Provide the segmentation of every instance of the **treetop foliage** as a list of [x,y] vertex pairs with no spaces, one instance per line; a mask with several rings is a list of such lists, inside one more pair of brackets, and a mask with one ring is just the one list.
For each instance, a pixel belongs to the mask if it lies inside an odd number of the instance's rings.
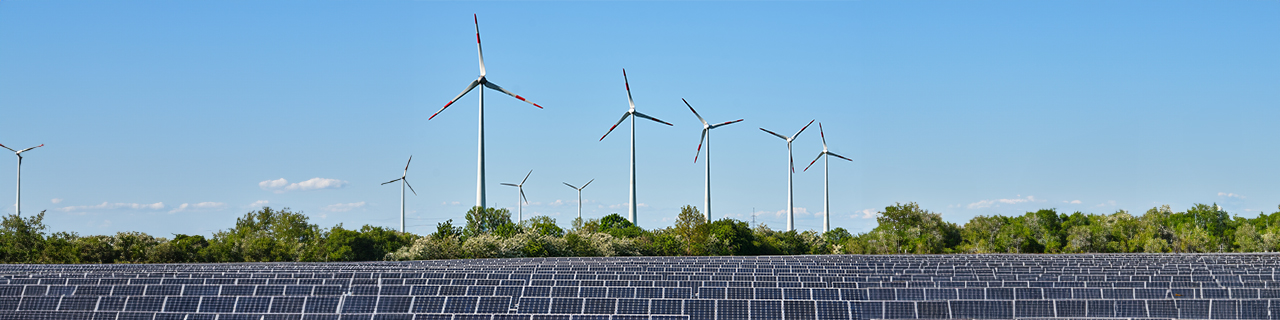
[[1197,204],[1179,213],[1166,206],[1155,207],[1138,216],[1122,210],[1108,214],[1064,213],[1049,208],[1012,216],[977,216],[960,225],[943,220],[941,214],[922,209],[917,203],[898,203],[877,212],[876,227],[858,235],[839,227],[823,234],[815,231],[782,231],[727,218],[708,222],[695,206],[682,206],[671,227],[648,230],[639,228],[616,213],[597,219],[575,219],[567,230],[547,216],[536,216],[516,224],[507,209],[473,207],[465,215],[466,225],[456,227],[451,219],[439,223],[434,234],[419,236],[372,225],[350,230],[340,224],[326,229],[313,224],[302,212],[264,207],[237,218],[232,228],[215,232],[211,236],[175,234],[168,238],[133,232],[86,236],[65,232],[50,233],[43,221],[45,213],[24,217],[7,215],[0,224],[0,263],[158,263],[304,261],[349,261],[567,256],[678,255],[905,254],[982,253],[1111,253],[1280,252],[1280,211],[1251,218],[1233,216],[1216,205]]

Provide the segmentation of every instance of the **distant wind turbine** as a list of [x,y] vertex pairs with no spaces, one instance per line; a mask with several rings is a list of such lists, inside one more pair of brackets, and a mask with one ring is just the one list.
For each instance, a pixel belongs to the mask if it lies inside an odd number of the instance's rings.
[[[505,89],[489,81],[486,77],[486,73],[480,41],[480,37],[478,27],[478,17],[472,16],[475,20],[476,28],[477,48],[479,56],[480,76],[468,85],[464,91],[451,100],[443,107],[429,118],[428,121],[432,119],[443,111],[453,103],[478,86],[482,85],[491,89],[496,90],[531,104],[541,110],[543,107]],[[484,106],[484,89],[478,90],[479,98],[479,132],[477,190],[477,206],[485,207],[485,171]]]
[[823,223],[824,233],[830,231],[830,227],[829,190],[829,185],[828,181],[829,175],[829,156],[834,156],[844,160],[853,161],[853,160],[829,151],[828,150],[825,140],[825,136],[821,123],[819,123],[820,129],[820,135],[822,139],[823,151],[805,168],[804,172],[818,160],[823,158],[824,162],[824,225]]
[[522,187],[527,180],[531,174],[532,169],[526,176],[519,184],[505,183],[501,183],[501,185],[516,187],[518,188],[518,199],[517,203],[518,207],[518,218],[517,223],[522,222],[522,205],[521,201],[527,204],[527,197],[525,197]]
[[707,155],[704,161],[705,165],[705,177],[704,204],[703,208],[704,218],[709,222],[711,218],[711,177],[710,173],[711,169],[710,160],[710,138],[709,134],[710,130],[723,126],[743,121],[743,119],[735,120],[712,125],[703,119],[686,100],[682,98],[682,100],[690,109],[693,113],[703,124],[702,134],[694,161],[696,164],[698,156],[702,151],[702,147],[705,141]]
[[636,213],[637,204],[636,199],[635,141],[635,117],[640,117],[671,126],[672,124],[649,116],[638,112],[635,107],[629,88],[629,83],[627,80],[625,69],[623,69],[624,79],[624,83],[627,92],[630,109],[623,115],[621,119],[610,128],[600,139],[601,141],[621,123],[631,116],[631,148],[630,171],[629,211],[628,218],[634,225],[638,225]]
[[14,151],[16,156],[18,157],[17,178],[17,191],[15,207],[15,212],[19,217],[21,213],[20,199],[21,191],[20,192],[21,184],[21,166],[23,158],[21,154],[36,148],[43,147],[44,144],[37,146],[24,149],[20,150],[15,150],[4,145],[0,144],[0,146],[11,151]]
[[400,220],[401,226],[400,230],[403,234],[405,231],[405,195],[404,190],[407,185],[416,196],[416,192],[407,181],[407,172],[410,163],[412,159],[411,155],[409,159],[406,163],[406,166],[403,173],[401,178],[382,183],[384,185],[398,181],[402,181],[401,200],[401,210]]
[[578,219],[581,219],[581,211],[582,207],[581,192],[589,184],[595,180],[593,179],[588,182],[582,185],[582,187],[576,187],[566,182],[563,182],[565,185],[576,190],[578,194]]
[[794,212],[793,197],[792,178],[794,171],[794,166],[792,154],[792,141],[810,125],[816,120],[812,120],[796,133],[789,137],[781,135],[763,128],[759,129],[763,131],[785,140],[787,144],[789,163],[787,186],[787,227],[786,231],[790,231],[794,230]]

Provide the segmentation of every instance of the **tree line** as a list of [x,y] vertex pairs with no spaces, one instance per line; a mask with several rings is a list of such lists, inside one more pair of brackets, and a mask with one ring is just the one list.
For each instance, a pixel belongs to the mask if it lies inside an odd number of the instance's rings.
[[1051,208],[1015,216],[978,216],[961,225],[942,220],[941,214],[921,209],[917,203],[898,204],[877,212],[875,229],[855,235],[840,227],[825,233],[814,231],[781,231],[728,218],[707,222],[696,207],[684,206],[671,227],[648,230],[637,227],[618,214],[587,220],[575,219],[567,230],[545,215],[514,223],[507,209],[472,207],[457,226],[452,219],[438,224],[435,232],[423,236],[370,225],[348,230],[341,223],[331,228],[320,228],[303,213],[266,207],[244,214],[231,228],[214,232],[211,236],[175,234],[169,239],[136,232],[83,236],[70,232],[48,232],[43,212],[34,216],[5,215],[0,231],[0,263],[162,263],[295,261],[306,262],[584,256],[687,256],[716,255],[1016,253],[1151,253],[1280,252],[1280,212],[1249,218],[1233,216],[1216,205],[1196,204],[1183,212],[1173,212],[1169,206],[1155,207],[1138,216],[1122,210],[1110,214],[1060,213]]

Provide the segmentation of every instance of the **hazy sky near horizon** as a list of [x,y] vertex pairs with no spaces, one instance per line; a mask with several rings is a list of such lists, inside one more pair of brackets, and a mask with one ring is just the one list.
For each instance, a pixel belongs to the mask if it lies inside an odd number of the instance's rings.
[[[625,124],[601,142],[597,139],[628,109],[621,70],[626,67],[638,110],[674,124],[672,128],[645,120],[637,124],[639,224],[647,228],[669,226],[682,205],[702,206],[703,165],[693,162],[701,125],[679,99],[686,98],[708,121],[746,120],[712,131],[714,216],[761,222],[777,229],[785,228],[786,143],[756,128],[791,134],[812,119],[822,121],[831,150],[856,160],[831,162],[832,226],[863,232],[874,226],[873,212],[898,202],[914,202],[957,223],[978,215],[1014,215],[1042,208],[1099,213],[1129,210],[1135,214],[1166,203],[1181,211],[1194,203],[1217,203],[1237,216],[1276,211],[1280,201],[1280,135],[1273,129],[1280,113],[1280,1],[1113,1],[601,2],[271,1],[61,2],[0,0],[0,143],[14,148],[47,145],[24,155],[23,212],[30,215],[45,209],[51,230],[98,234],[130,230],[165,236],[173,233],[206,234],[233,226],[235,218],[264,205],[303,211],[322,227],[373,225],[398,227],[399,186],[378,184],[399,177],[407,157],[414,156],[408,178],[419,194],[407,198],[409,232],[428,233],[446,218],[458,222],[475,200],[477,94],[473,92],[430,121],[426,119],[479,75],[471,14],[478,14],[490,80],[545,107],[541,110],[491,90],[485,93],[489,205],[514,209],[517,194],[500,182],[518,182],[530,169],[525,216],[549,215],[565,226],[576,214],[576,192],[560,183],[592,183],[583,193],[585,218],[627,212],[628,135]],[[797,229],[822,228],[822,163],[801,171],[821,150],[816,122],[795,141]],[[0,155],[0,203],[12,214],[16,157]]]

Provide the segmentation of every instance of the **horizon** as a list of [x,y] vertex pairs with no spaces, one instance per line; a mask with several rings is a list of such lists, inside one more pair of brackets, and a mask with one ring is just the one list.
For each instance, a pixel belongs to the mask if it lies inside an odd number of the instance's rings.
[[[1271,18],[1280,3],[1136,2],[947,3],[846,2],[822,3],[451,3],[429,2],[353,3],[60,3],[5,1],[0,10],[0,106],[9,120],[0,129],[0,143],[15,149],[47,145],[23,155],[23,214],[45,211],[49,228],[89,234],[141,231],[153,234],[210,234],[262,205],[305,212],[316,225],[373,225],[399,229],[399,190],[378,184],[400,177],[404,160],[415,157],[407,176],[418,192],[406,196],[408,232],[428,234],[443,220],[460,221],[475,199],[476,95],[473,91],[433,119],[426,120],[479,74],[471,15],[477,14],[489,79],[546,108],[542,110],[490,90],[485,101],[488,206],[516,210],[515,191],[498,183],[516,183],[529,169],[527,217],[547,215],[566,227],[576,214],[576,191],[562,185],[596,180],[583,191],[583,219],[626,213],[628,135],[620,129],[597,141],[627,108],[621,69],[626,68],[637,110],[675,125],[637,121],[638,226],[649,230],[670,225],[683,205],[702,206],[702,159],[693,163],[701,124],[679,99],[686,99],[709,123],[746,119],[716,131],[713,160],[713,219],[728,218],[785,227],[786,145],[756,127],[789,135],[812,119],[818,120],[795,140],[796,230],[822,230],[822,162],[801,171],[822,150],[816,124],[822,122],[830,150],[855,160],[831,162],[831,226],[862,233],[876,226],[872,213],[895,203],[913,202],[958,224],[978,215],[1014,216],[1040,209],[1104,214],[1123,209],[1135,214],[1166,204],[1181,212],[1195,203],[1216,204],[1235,215],[1250,217],[1277,209],[1280,171],[1266,160],[1280,154],[1275,137],[1265,127],[1280,114],[1280,20]],[[13,200],[16,158],[0,159],[0,204]]]

